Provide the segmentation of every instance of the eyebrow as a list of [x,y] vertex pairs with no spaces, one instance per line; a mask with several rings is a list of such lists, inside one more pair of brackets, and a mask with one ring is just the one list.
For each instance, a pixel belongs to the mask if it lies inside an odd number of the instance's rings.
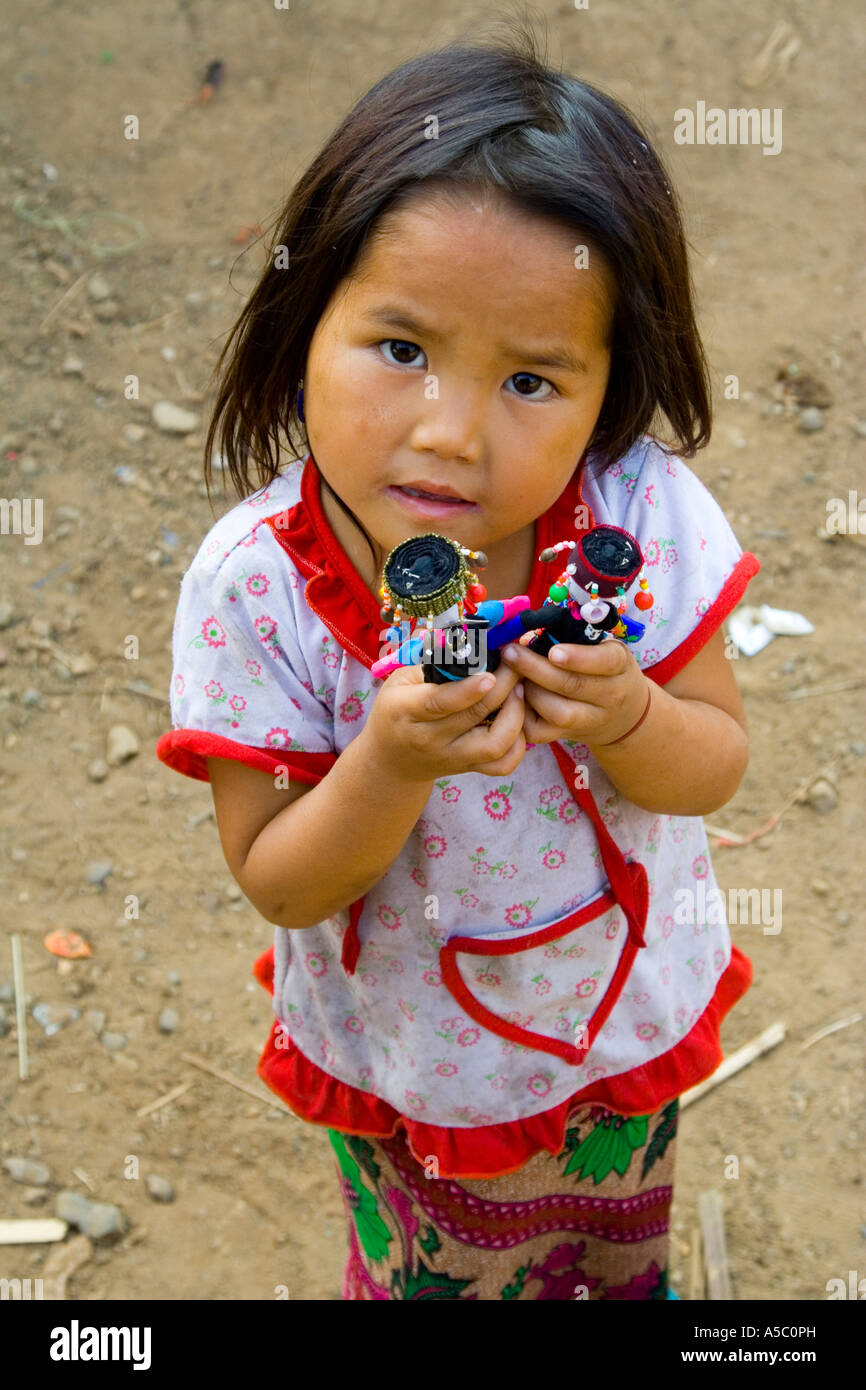
[[[581,375],[588,371],[587,364],[566,348],[556,347],[540,351],[522,349],[509,344],[499,343],[498,347],[502,356],[535,364],[565,369]],[[365,312],[364,318],[404,330],[409,333],[438,341],[442,341],[442,335],[425,326],[397,306],[378,305]]]

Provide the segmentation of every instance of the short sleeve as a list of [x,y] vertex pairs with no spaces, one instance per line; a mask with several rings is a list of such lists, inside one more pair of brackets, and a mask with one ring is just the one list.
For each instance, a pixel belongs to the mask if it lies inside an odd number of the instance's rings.
[[740,601],[750,580],[761,568],[756,556],[742,549],[721,507],[695,473],[680,459],[668,455],[655,443],[645,439],[598,482],[604,503],[597,521],[605,514],[636,536],[644,556],[644,572],[654,601],[650,610],[640,611],[634,604],[637,586],[629,593],[627,615],[647,625],[642,639],[631,647],[638,665],[655,681],[664,685],[694,657]]
[[316,695],[298,638],[291,578],[279,553],[265,539],[267,528],[259,529],[256,546],[237,545],[217,563],[204,545],[182,579],[172,638],[173,663],[170,692],[172,730],[160,739],[155,749],[159,760],[188,776],[208,781],[207,757],[222,757],[240,761],[269,773],[284,766],[300,780],[313,784],[326,774],[336,759],[332,714]]

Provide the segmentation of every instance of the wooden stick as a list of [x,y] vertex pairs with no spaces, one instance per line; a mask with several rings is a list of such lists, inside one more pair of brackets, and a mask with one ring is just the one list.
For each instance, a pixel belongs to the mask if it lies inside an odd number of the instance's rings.
[[703,1262],[703,1255],[702,1236],[700,1226],[696,1226],[692,1228],[691,1239],[691,1249],[689,1279],[689,1301],[703,1301],[705,1297],[705,1274]]
[[716,1190],[707,1190],[699,1194],[698,1202],[705,1256],[707,1298],[712,1301],[731,1301],[731,1292],[727,1264],[721,1194]]
[[68,1229],[66,1221],[55,1218],[38,1219],[26,1218],[22,1219],[0,1220],[0,1245],[15,1245],[48,1243],[63,1240]]
[[787,700],[793,700],[807,698],[826,694],[837,693],[860,687],[864,682],[864,677],[857,677],[815,688],[801,687],[787,693],[783,698]]
[[186,1053],[181,1053],[182,1059],[230,1085],[246,1093],[261,1102],[272,1106],[284,1114],[292,1115],[283,1103],[268,1096],[262,1095],[247,1084],[239,1080],[231,1074],[213,1066],[205,1060],[194,1055]]
[[21,944],[21,937],[19,933],[13,933],[11,937],[12,962],[16,1010],[19,1080],[26,1080],[29,1075],[29,1062],[26,1031],[26,1019],[25,998]]
[[758,1057],[770,1050],[783,1041],[786,1029],[784,1022],[777,1022],[767,1028],[761,1033],[726,1058],[712,1075],[680,1096],[680,1110],[723,1082],[750,1064]]
[[78,278],[62,295],[44,317],[37,330],[41,332],[64,304],[70,300],[83,282],[92,272],[89,270],[82,273]]
[[169,1103],[190,1089],[193,1083],[191,1082],[182,1083],[156,1100],[151,1102],[140,1108],[136,1111],[137,1117],[144,1117]]
[[824,1027],[813,1034],[801,1044],[799,1051],[805,1050],[823,1038],[862,1020],[863,1014],[856,1013]]

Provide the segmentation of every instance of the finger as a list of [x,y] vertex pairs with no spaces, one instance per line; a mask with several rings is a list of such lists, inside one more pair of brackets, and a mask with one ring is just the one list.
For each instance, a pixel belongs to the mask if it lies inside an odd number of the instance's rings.
[[[501,665],[495,673],[494,684],[488,690],[478,689],[483,682],[477,676],[448,684],[475,687],[467,692],[459,692],[448,701],[448,706],[443,712],[430,714],[425,712],[421,717],[425,719],[436,718],[442,732],[449,733],[454,739],[477,726],[494,710],[503,706],[519,680],[519,673]],[[439,691],[446,687],[430,685],[429,689]],[[439,702],[434,696],[434,710]],[[489,680],[492,673],[486,673]]]
[[495,760],[506,755],[523,727],[525,709],[522,683],[512,688],[494,720],[489,725],[481,724],[465,733],[455,742],[462,757],[470,758],[475,762],[487,764],[491,759]]
[[[606,650],[574,644],[559,643],[544,656],[518,645],[514,656],[510,658],[503,654],[503,664],[508,664],[539,687],[572,699],[582,699],[590,703],[601,703],[607,691],[606,681],[625,670],[631,655],[621,650],[619,643],[599,643],[598,647]],[[554,653],[561,654],[555,662],[551,659]]]
[[[527,706],[544,724],[547,729],[556,729],[555,738],[577,738],[589,740],[604,726],[607,716],[604,710],[590,703],[561,696],[529,681],[525,682]],[[531,732],[526,732],[529,742],[535,741]]]

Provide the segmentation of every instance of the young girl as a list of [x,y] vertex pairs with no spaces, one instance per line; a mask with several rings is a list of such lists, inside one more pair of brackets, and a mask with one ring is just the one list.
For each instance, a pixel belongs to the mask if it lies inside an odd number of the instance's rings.
[[[157,756],[183,774],[211,782],[224,857],[245,895],[275,928],[275,947],[256,963],[256,978],[273,992],[275,1020],[258,1072],[301,1118],[328,1127],[345,1200],[351,1249],[343,1293],[348,1299],[664,1299],[678,1097],[720,1064],[719,1022],[751,983],[751,964],[731,943],[727,924],[701,909],[716,886],[702,819],[733,797],[748,761],[746,722],[720,628],[759,566],[683,459],[706,443],[711,425],[707,368],[695,325],[681,217],[662,165],[637,123],[608,96],[543,64],[530,39],[512,45],[454,45],[408,62],[381,80],[353,109],[290,194],[274,239],[274,254],[227,341],[206,454],[217,444],[241,500],[211,528],[183,580],[173,636],[172,730],[159,740]],[[493,674],[430,685],[417,664],[372,678],[386,636],[379,590],[384,559],[405,538],[433,531],[487,557],[482,580],[490,599],[524,595],[539,608],[556,576],[540,552],[603,522],[624,528],[640,543],[653,600],[642,642],[558,643],[547,657],[516,643]],[[659,414],[667,418],[668,448],[647,433]]]

